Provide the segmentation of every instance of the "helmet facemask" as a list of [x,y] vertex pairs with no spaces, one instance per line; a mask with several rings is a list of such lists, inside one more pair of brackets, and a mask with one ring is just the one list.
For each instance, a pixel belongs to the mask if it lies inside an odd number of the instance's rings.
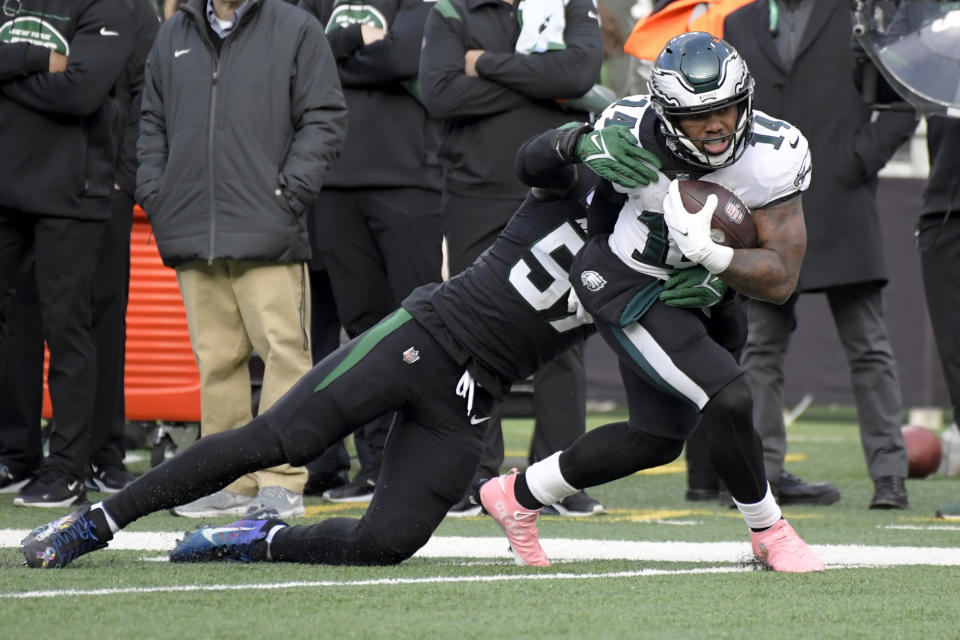
[[[734,49],[722,40],[703,32],[690,32],[677,37],[667,43],[656,62],[650,82],[653,107],[661,122],[661,131],[665,137],[668,149],[682,160],[697,167],[713,170],[730,165],[738,159],[745,149],[745,140],[749,132],[752,112],[753,81],[742,58]],[[711,112],[734,105],[738,111],[734,130],[728,134],[712,138],[693,138],[686,134],[680,124],[681,119]],[[732,142],[718,155],[699,147],[697,143],[720,141],[728,137]]]

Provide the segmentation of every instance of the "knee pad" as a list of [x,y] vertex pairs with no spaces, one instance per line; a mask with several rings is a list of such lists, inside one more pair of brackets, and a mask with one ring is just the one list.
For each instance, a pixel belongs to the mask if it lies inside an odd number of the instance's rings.
[[642,450],[646,459],[650,462],[650,466],[658,466],[669,463],[678,458],[682,452],[684,444],[683,440],[651,434],[630,422],[628,428],[627,449],[634,450]]
[[744,376],[740,375],[711,398],[703,411],[705,419],[712,414],[719,413],[727,416],[733,426],[747,425],[752,429],[753,425],[752,410],[752,397]]

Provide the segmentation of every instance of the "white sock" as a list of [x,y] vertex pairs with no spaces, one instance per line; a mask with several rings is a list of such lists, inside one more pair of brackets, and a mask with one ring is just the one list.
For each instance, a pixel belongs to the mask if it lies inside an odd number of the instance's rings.
[[528,467],[524,473],[525,480],[530,491],[534,497],[544,505],[552,505],[569,496],[579,491],[567,483],[563,477],[559,467],[559,458],[562,452],[558,452]]
[[270,550],[270,546],[274,537],[278,531],[286,526],[282,524],[278,524],[272,527],[265,538],[266,546],[267,544],[266,554],[266,558],[268,561],[272,561]]
[[105,508],[103,502],[99,502],[91,506],[91,510],[95,509],[99,509],[104,515],[106,521],[110,530],[111,534],[117,533],[120,529],[120,528],[113,519]]
[[782,513],[772,494],[768,482],[765,496],[758,503],[747,504],[734,501],[743,516],[745,521],[749,528],[754,529],[765,529],[770,527],[774,524],[782,517]]

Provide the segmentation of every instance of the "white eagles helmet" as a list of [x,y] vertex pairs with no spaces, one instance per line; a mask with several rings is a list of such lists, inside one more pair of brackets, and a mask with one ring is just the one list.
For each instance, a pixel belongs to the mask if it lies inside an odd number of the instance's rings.
[[[652,106],[660,119],[668,148],[682,160],[695,166],[711,170],[727,166],[736,161],[743,152],[751,121],[754,82],[743,59],[735,49],[723,40],[704,32],[688,32],[675,37],[666,44],[655,62],[650,81]],[[733,105],[739,107],[734,133],[715,139],[689,138],[678,123],[680,118],[708,112]],[[732,136],[732,142],[722,153],[715,155],[700,150],[694,142],[719,140]]]

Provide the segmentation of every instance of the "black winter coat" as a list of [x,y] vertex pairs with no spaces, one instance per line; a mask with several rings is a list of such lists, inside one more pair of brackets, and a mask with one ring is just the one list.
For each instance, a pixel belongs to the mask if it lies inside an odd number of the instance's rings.
[[223,40],[219,54],[212,43],[203,0],[191,0],[162,26],[147,61],[138,152],[137,198],[150,219],[164,263],[173,267],[187,261],[224,259],[299,262],[311,257],[304,208],[318,196],[324,174],[339,153],[346,127],[346,111],[335,64],[320,23],[307,13],[280,0],[253,0],[235,29]]
[[771,30],[768,0],[757,0],[726,16],[723,37],[741,53],[756,81],[755,107],[797,126],[807,138],[812,152],[813,176],[811,187],[802,197],[808,238],[807,250],[798,285],[799,291],[817,291],[829,286],[888,280],[876,203],[877,173],[913,132],[917,123],[914,114],[886,112],[871,124],[871,111],[861,98],[854,81],[854,57],[851,51],[851,18],[847,4],[836,0],[808,0],[815,4],[792,68],[783,67]]
[[[5,4],[0,16],[0,207],[38,215],[84,219],[106,219],[110,214],[108,197],[113,193],[116,139],[121,117],[111,93],[133,44],[133,12],[128,0],[22,0]],[[48,73],[50,49],[67,56],[68,62],[65,72]]]
[[[602,61],[602,39],[593,0],[571,0],[565,7],[564,49],[524,55],[514,51],[521,30],[517,18],[517,5],[498,0],[439,0],[431,11],[425,26],[424,47],[420,59],[419,80],[425,104],[433,117],[445,119],[440,152],[447,190],[458,195],[521,200],[529,189],[515,175],[515,155],[522,144],[532,136],[570,121],[585,121],[587,113],[564,108],[558,99],[576,98],[588,92],[599,78]],[[486,51],[476,62],[477,77],[465,76],[463,55],[472,48]]]

